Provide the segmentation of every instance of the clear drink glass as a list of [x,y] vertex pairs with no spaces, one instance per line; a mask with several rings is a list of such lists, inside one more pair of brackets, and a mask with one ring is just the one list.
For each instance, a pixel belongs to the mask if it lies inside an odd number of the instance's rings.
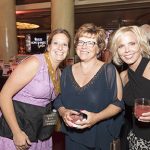
[[134,109],[134,113],[137,119],[138,118],[143,115],[141,114],[143,113],[150,112],[150,99],[142,98],[138,98],[136,99],[135,100]]

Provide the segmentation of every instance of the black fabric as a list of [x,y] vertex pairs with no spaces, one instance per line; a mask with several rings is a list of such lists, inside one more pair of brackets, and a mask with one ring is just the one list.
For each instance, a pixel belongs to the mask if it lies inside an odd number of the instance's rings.
[[[51,113],[51,104],[49,104],[45,107],[37,106],[20,102],[15,100],[13,100],[14,107],[17,120],[20,127],[28,136],[31,142],[36,142],[39,140],[41,140],[42,141],[47,139],[50,138],[51,135],[53,131],[55,126],[54,125],[46,126],[43,127],[43,115],[46,114]],[[12,139],[13,139],[13,135],[5,119],[2,114],[0,121],[0,136],[5,137]]]
[[[116,97],[117,92],[116,83],[116,72],[115,67],[111,64],[104,64],[92,79],[85,86],[81,87],[78,84],[75,80],[73,75],[72,72],[72,67],[70,66],[64,69],[61,78],[61,94],[55,99],[54,104],[55,108],[57,109],[62,106],[67,107],[65,108],[72,109],[85,110],[96,113],[101,111],[105,108],[110,104],[119,105],[123,107],[123,104],[116,104]],[[64,123],[63,123],[62,127],[62,131],[67,135],[75,142],[85,146],[86,147],[97,149],[108,150],[110,147],[110,142],[116,137],[118,137],[119,131],[120,128],[123,122],[123,118],[121,113],[119,117],[107,119],[98,123],[90,128],[84,129],[85,130],[80,130],[73,128],[66,127]],[[110,74],[111,78],[105,76]],[[123,103],[123,102],[118,100],[118,103]]]
[[65,137],[65,141],[66,145],[65,143],[66,147],[65,145],[65,150],[99,150],[101,149],[97,149],[84,146],[83,145],[79,143],[76,143],[68,136]]
[[[124,127],[121,132],[122,137],[123,141],[122,139],[123,142],[126,141],[126,138],[130,130],[132,129],[136,136],[146,140],[150,140],[150,123],[146,123],[140,122],[136,119],[133,113],[134,102],[136,98],[142,98],[142,97],[150,99],[150,80],[149,80],[142,76],[146,67],[149,62],[149,59],[143,57],[137,69],[134,71],[130,69],[128,69],[128,76],[129,80],[127,84],[125,85],[124,90],[123,98],[125,102],[125,117],[126,123],[125,121]],[[123,147],[126,147],[127,143],[124,145],[122,144]],[[129,148],[127,146],[126,150]]]

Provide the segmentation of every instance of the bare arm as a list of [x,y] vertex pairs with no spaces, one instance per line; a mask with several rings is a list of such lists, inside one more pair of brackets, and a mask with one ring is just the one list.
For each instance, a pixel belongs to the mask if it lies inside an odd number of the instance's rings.
[[[37,71],[39,66],[39,61],[33,56],[25,60],[20,64],[17,67],[12,73],[6,82],[3,88],[2,89],[0,96],[0,104],[2,112],[13,134],[13,137],[15,145],[22,145],[26,143],[22,143],[24,137],[27,138],[27,137],[23,131],[22,132],[17,122],[16,118],[12,101],[12,97],[21,89],[32,80]],[[27,144],[30,144],[30,141],[28,141],[29,143]]]
[[121,80],[124,87],[127,83],[128,81],[128,79],[127,70],[126,70],[122,72],[121,71],[120,76]]

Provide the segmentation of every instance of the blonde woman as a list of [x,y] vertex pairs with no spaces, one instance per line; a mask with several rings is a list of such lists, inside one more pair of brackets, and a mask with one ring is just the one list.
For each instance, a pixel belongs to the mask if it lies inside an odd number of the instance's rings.
[[125,102],[125,110],[126,112],[125,117],[126,121],[123,129],[121,135],[123,136],[122,139],[122,150],[126,149],[126,150],[130,149],[131,150],[140,150],[144,149],[145,150],[149,150],[150,146],[150,112],[144,113],[137,119],[134,114],[133,112],[134,102],[136,98],[146,98],[150,99],[150,63],[149,59],[150,55],[150,48],[148,42],[146,38],[141,31],[140,27],[134,26],[129,26],[125,27],[122,27],[115,32],[112,38],[111,42],[111,46],[110,48],[112,52],[113,56],[113,60],[116,65],[121,65],[125,62],[128,66],[128,69],[124,71],[121,74],[120,73],[124,88],[123,89],[123,98]]

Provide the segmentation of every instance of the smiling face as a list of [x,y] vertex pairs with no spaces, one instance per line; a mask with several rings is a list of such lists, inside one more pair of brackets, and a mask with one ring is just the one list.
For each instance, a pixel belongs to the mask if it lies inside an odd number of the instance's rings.
[[81,38],[80,36],[77,44],[76,51],[76,52],[79,57],[81,61],[88,61],[94,58],[94,59],[97,58],[97,54],[99,53],[99,49],[97,45],[96,37],[89,35],[83,35]]
[[48,50],[50,54],[51,59],[54,59],[52,60],[56,62],[60,62],[62,61],[66,58],[69,48],[68,43],[69,45],[69,40],[67,36],[66,35],[62,33],[57,33],[59,34],[55,34],[52,39],[51,44],[48,46]]
[[118,54],[122,61],[128,64],[128,65],[132,65],[136,63],[136,62],[138,63],[141,59],[142,57],[140,48],[139,43],[137,39],[135,34],[133,32],[129,31],[120,36],[118,43]]

